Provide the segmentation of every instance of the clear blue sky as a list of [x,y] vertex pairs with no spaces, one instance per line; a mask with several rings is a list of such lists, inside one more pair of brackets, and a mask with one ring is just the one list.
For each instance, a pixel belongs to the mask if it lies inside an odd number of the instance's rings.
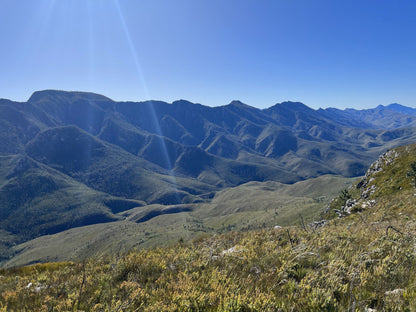
[[234,98],[250,105],[263,108],[285,100],[300,101],[311,107],[367,108],[394,102],[416,107],[416,1],[412,0],[177,0],[38,0],[29,1],[0,0],[0,97],[24,101],[36,90],[51,89],[93,91],[117,100],[139,100],[154,99],[171,102],[179,98],[212,106],[228,104]]

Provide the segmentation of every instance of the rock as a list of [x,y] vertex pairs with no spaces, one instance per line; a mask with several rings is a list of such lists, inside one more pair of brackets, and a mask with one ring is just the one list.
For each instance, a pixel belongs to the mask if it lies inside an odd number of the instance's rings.
[[236,250],[236,246],[234,246],[228,249],[223,251],[222,254],[223,255],[234,253]]
[[226,250],[222,251],[222,255],[224,256],[225,255],[229,255],[239,253],[246,251],[246,249],[243,249],[237,246],[234,246]]
[[255,275],[259,275],[261,273],[261,269],[259,267],[255,266],[250,268],[250,273],[251,273]]
[[373,185],[368,188],[369,184],[374,181],[374,175],[382,171],[384,167],[389,165],[400,155],[394,150],[390,150],[385,153],[381,156],[380,156],[378,160],[373,163],[367,171],[365,175],[357,185],[357,189],[363,189],[362,193],[361,198],[367,198],[375,192],[375,186]]
[[36,288],[35,286],[34,292],[38,293],[39,292],[43,289],[47,288],[45,287],[47,286],[37,286]]
[[361,195],[361,199],[362,198],[366,199],[367,198],[371,195],[376,191],[376,187],[377,186],[373,185],[363,191]]
[[[310,223],[307,225],[311,228],[316,229],[320,227],[322,227],[326,224],[327,220],[323,219],[323,220],[312,222],[314,223]],[[335,212],[339,210],[334,210]]]
[[342,209],[345,213],[350,214],[351,214],[351,212],[352,208],[356,205],[357,201],[358,200],[352,199],[348,199],[345,204],[346,205],[342,207]]
[[395,289],[391,291],[386,291],[385,294],[385,296],[402,296],[404,291],[403,289]]
[[395,290],[387,291],[384,293],[385,297],[384,300],[390,304],[392,306],[398,305],[402,305],[404,300],[403,296],[404,290],[402,289],[393,289]]
[[376,201],[374,199],[372,200],[366,201],[361,204],[361,208],[364,209],[371,207],[375,205]]

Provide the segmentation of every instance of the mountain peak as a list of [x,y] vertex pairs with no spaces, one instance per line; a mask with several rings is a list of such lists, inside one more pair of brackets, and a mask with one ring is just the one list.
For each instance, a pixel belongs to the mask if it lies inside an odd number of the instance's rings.
[[385,107],[390,108],[405,108],[403,107],[409,108],[405,106],[398,103],[392,103],[388,105]]
[[409,115],[416,116],[416,109],[414,108],[408,107],[397,103],[393,103],[383,107],[386,109],[387,109],[403,114]]
[[228,104],[231,105],[236,105],[238,106],[243,105],[247,105],[238,100],[233,100]]
[[73,101],[80,98],[85,100],[92,101],[114,101],[109,98],[99,94],[88,92],[73,91],[53,90],[43,90],[39,91],[35,91],[28,100],[28,102],[37,102],[47,100],[51,100],[55,101],[62,100],[66,100]]
[[245,108],[249,108],[253,109],[253,107],[242,102],[238,100],[233,100],[227,105],[226,106],[234,107]]
[[171,103],[174,105],[193,105],[195,104],[191,102],[183,99],[179,99],[181,100],[177,100]]
[[309,112],[314,111],[313,109],[304,104],[300,102],[285,101],[285,102],[275,104],[275,105],[267,109],[273,109],[271,110],[278,109],[282,109],[282,108],[294,111],[298,111]]

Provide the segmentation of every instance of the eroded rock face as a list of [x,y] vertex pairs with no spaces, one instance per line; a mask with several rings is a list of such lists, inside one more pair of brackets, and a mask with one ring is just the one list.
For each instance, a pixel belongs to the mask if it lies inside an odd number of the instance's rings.
[[376,185],[370,185],[374,179],[374,175],[384,170],[388,166],[392,164],[395,159],[399,156],[398,152],[395,150],[390,150],[380,156],[378,160],[373,163],[367,171],[363,179],[357,184],[357,188],[361,188],[361,199],[366,199],[373,194],[376,190]]
[[346,214],[350,214],[352,209],[357,204],[358,200],[354,199],[348,199],[346,202],[345,206],[342,207],[343,212],[348,213]]
[[365,175],[357,185],[357,189],[361,189],[361,198],[366,199],[376,191],[376,186],[374,185],[369,186],[374,179],[374,175],[382,171],[387,166],[393,163],[393,162],[399,155],[396,150],[390,150],[380,156],[378,160],[373,163],[367,171]]
[[376,187],[375,185],[371,185],[371,186],[367,188],[362,191],[361,198],[366,199],[376,191]]
[[370,196],[375,193],[377,189],[376,185],[372,184],[375,178],[375,175],[384,170],[387,166],[391,165],[394,161],[399,155],[397,151],[393,149],[388,151],[379,157],[370,167],[367,171],[364,177],[357,183],[356,187],[360,192],[360,197],[347,199],[344,205],[339,209],[334,209],[334,211],[340,218],[350,214],[353,212],[361,211],[375,205],[376,201],[374,199],[370,200],[369,199]]
[[309,223],[308,226],[313,229],[316,229],[324,226],[327,222],[327,220],[323,219],[322,220],[313,222],[314,223]]

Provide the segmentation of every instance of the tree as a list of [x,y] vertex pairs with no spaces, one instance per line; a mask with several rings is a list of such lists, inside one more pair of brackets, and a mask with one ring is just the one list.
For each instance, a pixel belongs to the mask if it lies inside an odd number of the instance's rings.
[[343,189],[345,190],[342,190],[339,196],[341,200],[341,201],[345,203],[347,200],[351,198],[351,196],[348,189]]

